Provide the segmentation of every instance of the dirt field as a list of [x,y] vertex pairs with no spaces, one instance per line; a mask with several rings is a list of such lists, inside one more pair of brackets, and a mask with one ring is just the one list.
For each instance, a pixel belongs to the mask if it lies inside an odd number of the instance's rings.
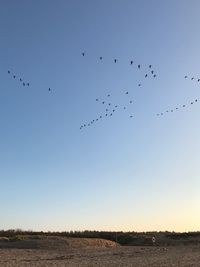
[[89,267],[96,266],[108,267],[110,266],[114,267],[123,266],[148,267],[196,267],[200,266],[200,246],[184,246],[160,247],[133,247],[129,247],[93,248],[73,248],[53,250],[51,249],[16,249],[10,248],[4,249],[0,249],[0,267],[24,267],[39,266],[43,267],[60,266],[68,266],[72,267],[85,266]]

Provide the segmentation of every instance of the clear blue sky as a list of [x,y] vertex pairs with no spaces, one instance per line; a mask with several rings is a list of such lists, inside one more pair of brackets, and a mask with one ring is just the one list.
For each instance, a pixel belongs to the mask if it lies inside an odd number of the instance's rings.
[[[200,19],[199,13],[200,5],[199,0],[170,0],[166,1],[154,0],[112,0],[108,1],[78,0],[45,0],[41,1],[37,0],[2,0],[0,4],[0,137],[0,168],[1,190],[0,197],[1,229],[17,228],[37,230],[122,230],[127,231],[164,230],[187,231],[199,230],[200,220],[199,208],[200,200],[200,143],[199,139],[200,133],[199,119],[200,111],[200,84],[183,77],[200,77],[200,37],[199,33]],[[110,101],[120,106],[112,118],[103,119],[81,131],[79,129],[80,125],[101,115],[105,109],[96,99],[106,100],[107,93],[111,94]],[[158,118],[156,114],[191,102],[196,97],[199,102]],[[150,63],[157,74],[157,79],[144,78],[145,73]],[[31,85],[23,87],[19,81],[20,76]],[[7,73],[8,69],[18,76],[15,80]],[[133,104],[129,105],[127,99],[133,99]],[[118,59],[117,65],[113,61],[114,57]],[[140,62],[141,70],[135,68]],[[121,106],[128,105],[125,112]],[[129,98],[124,94],[129,90]],[[142,81],[142,87],[136,86]],[[133,58],[134,65],[129,64]],[[85,57],[80,56],[85,51]],[[99,56],[104,57],[101,62]],[[47,91],[50,86],[52,91]]]

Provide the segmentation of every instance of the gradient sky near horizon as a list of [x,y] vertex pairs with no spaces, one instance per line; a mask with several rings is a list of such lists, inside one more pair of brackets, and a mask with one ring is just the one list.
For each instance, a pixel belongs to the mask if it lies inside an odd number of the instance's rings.
[[[103,230],[148,231],[154,230],[195,231],[200,230],[200,139],[200,84],[183,76],[200,78],[200,18],[199,14],[200,4],[199,0],[170,0],[166,1],[154,0],[111,0],[107,1],[79,0],[33,0],[1,0],[0,5],[0,149],[0,179],[1,183],[0,202],[0,229],[18,228],[36,230]],[[103,108],[96,98],[107,100],[105,96],[111,93],[110,102],[123,106],[127,103],[126,90],[133,101],[126,111],[120,109],[110,118],[100,120],[92,126],[80,131],[80,125],[101,115]],[[157,79],[144,79],[143,75],[150,63],[157,74]],[[30,87],[23,87],[18,80],[7,74],[8,70],[30,83]],[[183,105],[187,107],[157,118],[156,114]],[[194,105],[186,105],[195,99],[199,99]],[[140,72],[136,67],[137,63],[142,65]],[[114,58],[118,59],[117,65],[113,62]],[[132,67],[130,60],[135,60]],[[85,57],[80,56],[84,50]],[[142,87],[137,86],[141,80]],[[99,56],[104,57],[101,62]],[[50,86],[52,91],[47,91]],[[130,113],[134,118],[129,118]]]

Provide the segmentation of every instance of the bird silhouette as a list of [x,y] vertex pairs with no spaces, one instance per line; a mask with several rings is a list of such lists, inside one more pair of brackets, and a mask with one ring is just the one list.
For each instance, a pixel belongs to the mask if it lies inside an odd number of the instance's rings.
[[197,82],[200,82],[200,79],[198,79]]
[[11,73],[9,69],[8,72],[9,75]]
[[16,77],[16,75],[13,75],[14,80]]
[[112,116],[112,113],[109,115]]
[[190,103],[191,105],[195,103],[193,102]]
[[197,100],[196,98],[195,102],[199,101]]
[[109,109],[106,109],[106,113],[108,110]]
[[156,74],[154,74],[153,77],[156,78]]
[[98,98],[95,100],[98,101]]
[[186,105],[182,105],[182,107],[186,107]]
[[125,110],[126,108],[127,107],[122,108]]
[[133,103],[132,99],[130,102],[129,100],[129,103]]
[[27,83],[27,87],[28,86],[31,84]]
[[82,56],[85,56],[85,52],[82,52]]
[[138,69],[142,68],[141,67],[140,63],[139,65],[138,63]]
[[22,82],[22,79],[20,77],[19,81]]
[[142,84],[140,83],[138,84],[139,88]]
[[105,101],[103,101],[102,104],[105,104]]
[[108,116],[107,112],[105,115],[106,116]]
[[145,77],[146,78],[149,76],[146,74]]
[[191,80],[194,80],[194,77],[192,77]]
[[102,60],[104,58],[101,57],[98,59]]
[[108,94],[107,97],[110,97],[110,94]]
[[178,110],[178,107],[176,107],[176,110]]
[[128,116],[131,118],[133,118],[133,115]]
[[23,81],[23,86],[25,86],[25,83]]
[[48,91],[51,91],[51,88],[48,88]]
[[131,66],[133,63],[132,59],[130,62]]
[[115,112],[115,109],[111,110],[114,112]]
[[153,74],[154,72],[152,69],[151,73]]
[[114,59],[114,62],[117,63],[117,59]]
[[128,94],[128,90],[127,92],[124,94]]
[[119,106],[115,105],[115,109],[116,108]]
[[153,65],[149,65],[149,68],[153,67],[151,66]]
[[188,78],[187,74],[184,78],[186,78],[184,79]]

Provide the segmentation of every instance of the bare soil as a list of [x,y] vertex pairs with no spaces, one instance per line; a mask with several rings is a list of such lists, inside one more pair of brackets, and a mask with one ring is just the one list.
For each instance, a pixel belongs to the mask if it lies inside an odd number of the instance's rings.
[[162,247],[152,246],[148,247],[124,246],[112,246],[108,247],[94,246],[82,246],[78,247],[68,246],[53,248],[50,244],[48,248],[25,249],[23,248],[19,249],[13,248],[4,248],[0,249],[0,267],[33,267],[31,266],[49,267],[53,266],[60,267],[64,267],[68,266],[73,267],[77,266],[90,267],[96,266],[103,267],[119,267],[123,266],[138,267],[200,267],[200,246],[178,246]]

